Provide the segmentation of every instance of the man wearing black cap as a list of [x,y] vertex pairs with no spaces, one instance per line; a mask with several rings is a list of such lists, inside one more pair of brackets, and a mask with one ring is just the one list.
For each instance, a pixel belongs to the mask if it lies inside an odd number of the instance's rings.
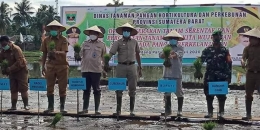
[[251,31],[251,27],[247,26],[244,26],[240,27],[237,31],[237,32],[239,35],[238,40],[239,38],[239,43],[229,49],[230,50],[231,58],[233,62],[233,64],[235,64],[239,65],[242,58],[242,54],[245,47],[249,45],[249,38],[245,36],[240,34],[241,33],[245,33],[249,31],[250,29]]
[[12,105],[10,110],[16,110],[17,108],[16,106],[18,98],[18,92],[20,92],[24,104],[24,108],[25,110],[29,110],[28,105],[28,73],[27,62],[24,56],[20,47],[11,42],[7,36],[1,36],[0,39],[1,48],[2,50],[0,54],[0,63],[2,63],[4,59],[5,60],[7,61],[7,68],[1,68],[2,70],[2,74],[5,75],[9,76],[10,81],[11,101]]

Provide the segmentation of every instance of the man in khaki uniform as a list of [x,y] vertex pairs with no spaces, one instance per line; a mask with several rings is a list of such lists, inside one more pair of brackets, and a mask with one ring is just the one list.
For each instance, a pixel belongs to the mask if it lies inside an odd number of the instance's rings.
[[253,98],[253,93],[256,85],[256,87],[259,87],[260,85],[260,54],[259,56],[260,48],[260,28],[255,28],[245,33],[240,33],[243,35],[249,37],[249,45],[244,49],[241,63],[243,68],[247,67],[246,68],[247,72],[246,73],[246,81],[245,88],[246,94],[245,98],[246,112],[246,116],[241,119],[245,120],[249,120],[252,119],[251,113],[251,109]]
[[89,101],[90,97],[91,87],[92,85],[93,90],[95,105],[95,114],[100,114],[102,113],[98,112],[100,101],[101,94],[100,83],[101,74],[103,70],[102,65],[103,59],[104,54],[106,53],[106,49],[105,44],[101,41],[97,39],[99,38],[103,38],[104,36],[100,29],[99,30],[98,26],[94,26],[84,30],[84,34],[89,36],[89,40],[84,41],[80,52],[80,56],[82,57],[81,64],[81,69],[82,75],[86,80],[87,85],[85,86],[87,87],[83,94],[83,99],[84,101],[82,114],[84,113],[88,113]]
[[[182,36],[177,32],[174,30],[163,37],[163,40],[168,41],[169,41],[169,44],[165,46],[168,46],[172,48],[172,49],[169,59],[170,59],[171,65],[170,67],[165,67],[164,65],[163,78],[165,79],[172,80],[176,80],[176,84],[177,88],[175,95],[177,96],[178,102],[178,109],[177,116],[182,116],[182,109],[184,97],[184,95],[182,87],[182,60],[184,53],[184,49],[180,44],[179,46],[178,41],[180,41],[184,40],[183,36]],[[165,113],[161,113],[163,116],[172,114],[171,107],[171,93],[165,93],[164,97],[165,101]],[[160,58],[164,59],[166,58],[162,51],[161,53],[160,51],[159,56]]]
[[0,54],[0,63],[2,63],[4,59],[5,60],[8,62],[8,68],[1,68],[2,70],[2,74],[5,75],[9,76],[10,81],[11,101],[12,105],[10,110],[16,110],[17,108],[16,106],[18,98],[18,92],[20,92],[24,104],[24,108],[25,110],[29,110],[28,105],[28,73],[27,62],[24,56],[20,47],[11,42],[7,36],[1,36],[0,41],[2,49],[3,49]]
[[[133,110],[134,111],[135,98],[137,82],[137,69],[135,64],[135,60],[137,60],[138,65],[139,75],[140,77],[142,75],[141,71],[142,67],[141,69],[140,50],[138,44],[138,42],[134,39],[130,37],[138,34],[137,30],[132,26],[128,23],[125,24],[117,28],[116,31],[119,34],[124,36],[113,44],[110,50],[110,56],[115,55],[118,51],[118,64],[116,68],[116,77],[121,78],[127,78],[128,82],[128,86],[130,99],[130,115],[134,116]],[[123,92],[121,91],[116,91],[117,101],[117,106],[116,113],[113,114],[115,115],[119,115],[121,114],[121,110],[122,98]]]
[[[47,113],[55,111],[54,110],[54,88],[56,79],[58,79],[59,92],[60,98],[60,112],[65,113],[64,107],[66,98],[66,94],[68,78],[68,68],[69,68],[67,59],[66,54],[68,51],[68,42],[66,38],[61,35],[61,32],[65,31],[67,29],[55,20],[54,21],[47,25],[45,29],[45,31],[51,33],[49,34],[51,35],[44,39],[40,49],[43,53],[42,60],[42,67],[43,65],[42,74],[46,76],[45,77],[47,81],[47,89],[48,105],[48,109],[43,112]],[[55,49],[51,50],[50,49],[50,45],[54,42],[55,44]]]

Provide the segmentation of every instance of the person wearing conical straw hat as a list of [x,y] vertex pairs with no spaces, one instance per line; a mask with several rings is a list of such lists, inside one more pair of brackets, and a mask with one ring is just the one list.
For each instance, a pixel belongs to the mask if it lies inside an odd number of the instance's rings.
[[[134,36],[138,34],[138,32],[133,26],[128,23],[127,23],[123,25],[117,28],[116,27],[116,32],[120,35],[124,36],[123,37],[117,41],[113,43],[109,53],[110,54],[110,58],[117,53],[118,53],[118,64],[116,68],[116,77],[121,78],[127,78],[128,82],[128,87],[130,99],[130,115],[132,116],[136,115],[132,112],[134,112],[135,99],[137,82],[137,76],[141,77],[142,75],[141,69],[143,68],[141,66],[140,49],[137,41],[130,36]],[[121,113],[122,98],[123,92],[121,91],[116,91],[117,102],[116,113],[112,114],[114,115],[120,115]],[[137,69],[135,63],[136,60],[138,64],[138,75],[137,73]]]
[[101,74],[103,70],[102,65],[103,60],[104,58],[104,54],[106,54],[106,48],[104,42],[103,42],[97,39],[99,38],[103,38],[104,36],[100,29],[95,25],[83,31],[85,35],[89,36],[89,40],[84,41],[81,48],[80,55],[82,57],[81,64],[81,69],[82,77],[86,79],[87,87],[83,94],[83,101],[84,99],[83,107],[83,111],[79,113],[82,113],[80,114],[88,113],[89,102],[91,90],[91,86],[93,89],[94,98],[95,106],[95,114],[100,114],[102,113],[98,112],[100,103],[101,93],[100,85],[99,83],[101,78]]
[[[173,30],[165,36],[164,35],[163,40],[168,41],[169,41],[169,44],[165,46],[172,48],[171,49],[170,55],[168,58],[171,64],[171,66],[164,66],[163,74],[163,78],[165,79],[172,80],[176,80],[176,84],[177,88],[175,95],[176,94],[178,101],[178,109],[177,116],[182,116],[182,109],[184,97],[184,95],[182,87],[182,60],[184,52],[184,48],[180,45],[179,46],[178,41],[180,41],[184,40],[183,36],[182,36],[177,32],[174,30]],[[169,115],[172,113],[171,108],[171,93],[166,93],[164,94],[165,108],[165,113],[162,113],[160,114],[164,116]],[[163,59],[167,59],[162,51],[159,53],[159,57]]]
[[248,46],[244,48],[242,57],[241,64],[244,69],[245,67],[247,71],[246,75],[245,92],[246,92],[245,99],[246,112],[246,116],[241,119],[245,120],[249,120],[252,119],[251,112],[252,103],[253,99],[253,95],[255,87],[259,87],[260,83],[260,54],[259,56],[260,48],[260,27],[257,27],[245,33],[241,33],[241,35],[243,35],[249,37],[249,42],[250,42]]
[[43,52],[42,61],[42,75],[44,75],[46,79],[47,83],[47,89],[48,105],[48,109],[43,112],[47,113],[55,111],[54,110],[54,88],[56,80],[57,79],[58,79],[58,83],[60,100],[60,112],[64,113],[68,112],[65,109],[65,104],[67,88],[68,74],[69,68],[66,53],[67,55],[68,49],[68,43],[67,39],[63,36],[62,37],[61,32],[65,31],[67,29],[62,25],[58,22],[59,21],[54,20],[45,27],[45,32],[49,32],[49,36],[45,38],[43,42],[42,41],[41,49],[39,49]]
[[[213,116],[213,105],[214,95],[209,95],[209,89],[208,82],[228,81],[226,82],[230,83],[231,82],[232,62],[229,51],[226,47],[222,45],[221,41],[223,36],[221,30],[215,30],[212,34],[212,36],[213,44],[207,47],[203,50],[200,59],[201,59],[201,63],[202,65],[205,61],[207,63],[206,70],[204,78],[204,93],[206,97],[207,103],[208,114],[203,117],[205,118],[212,118]],[[218,113],[219,118],[223,118],[224,114],[225,103],[226,99],[226,95],[215,95],[218,99],[219,107],[219,115]]]

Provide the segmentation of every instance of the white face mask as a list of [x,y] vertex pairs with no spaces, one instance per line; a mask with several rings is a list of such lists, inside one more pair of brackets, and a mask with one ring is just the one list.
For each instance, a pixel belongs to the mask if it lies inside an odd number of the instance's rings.
[[97,38],[97,36],[95,35],[91,35],[88,37],[92,40],[96,40]]

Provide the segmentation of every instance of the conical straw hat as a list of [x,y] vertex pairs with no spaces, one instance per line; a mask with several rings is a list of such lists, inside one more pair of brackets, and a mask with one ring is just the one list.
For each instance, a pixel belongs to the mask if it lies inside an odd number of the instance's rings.
[[55,20],[50,23],[45,27],[45,31],[49,32],[50,31],[50,27],[55,26],[59,27],[59,31],[62,32],[66,30],[66,29],[63,25],[58,22],[58,21]]
[[178,41],[180,41],[184,40],[184,37],[179,34],[179,33],[174,30],[173,30],[165,36],[164,35],[163,40],[168,41],[172,38],[178,38]]
[[103,38],[104,36],[100,29],[99,30],[98,26],[94,25],[96,26],[93,26],[83,31],[84,34],[89,36],[90,31],[94,31],[99,33],[98,38]]
[[260,27],[256,27],[258,28],[255,28],[245,33],[239,33],[239,34],[247,36],[252,36],[253,37],[260,38]]
[[131,28],[132,30],[132,32],[130,32],[130,36],[133,36],[138,34],[138,32],[133,26],[128,23],[125,24],[117,28],[116,31],[118,34],[123,35],[123,31],[122,28]]

